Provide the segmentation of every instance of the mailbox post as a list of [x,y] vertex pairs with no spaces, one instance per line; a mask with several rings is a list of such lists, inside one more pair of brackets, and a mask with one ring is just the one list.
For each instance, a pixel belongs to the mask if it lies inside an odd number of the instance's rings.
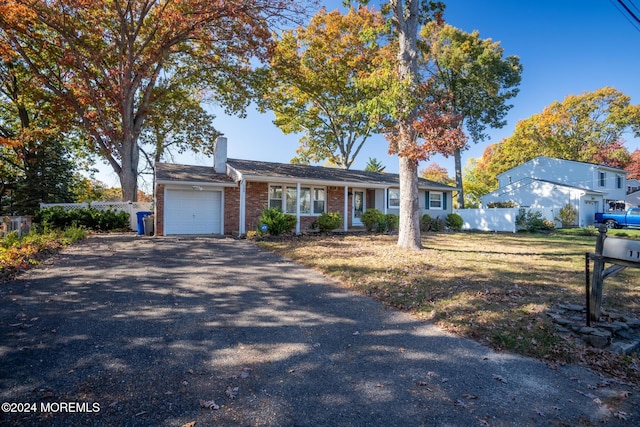
[[[629,267],[636,268],[640,268],[640,241],[609,237],[606,236],[607,230],[605,225],[599,226],[599,235],[596,243],[595,254],[589,254],[589,256],[594,262],[590,302],[587,307],[588,311],[587,315],[590,320],[598,321],[600,317],[603,287],[603,283],[606,278],[614,275]],[[605,269],[605,263],[614,264]]]

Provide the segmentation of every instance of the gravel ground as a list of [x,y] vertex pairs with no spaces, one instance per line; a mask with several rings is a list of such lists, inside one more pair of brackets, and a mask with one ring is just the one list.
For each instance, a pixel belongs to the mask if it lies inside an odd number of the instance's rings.
[[0,425],[33,426],[433,426],[615,426],[640,425],[638,391],[577,366],[550,367],[539,361],[495,352],[472,341],[448,335],[437,328],[346,290],[327,278],[255,247],[251,242],[211,237],[153,238],[124,234],[93,236],[61,252],[49,262],[0,287],[0,402],[7,402],[0,414]]

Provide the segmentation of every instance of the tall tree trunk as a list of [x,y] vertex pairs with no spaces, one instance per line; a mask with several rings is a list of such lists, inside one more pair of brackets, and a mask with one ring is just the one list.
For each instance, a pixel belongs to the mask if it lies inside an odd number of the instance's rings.
[[[398,247],[413,249],[422,249],[419,222],[418,185],[418,170],[416,160],[411,158],[399,155],[400,209]],[[399,47],[398,56],[399,61],[398,72],[400,80],[409,83],[407,87],[410,91],[417,86],[418,74],[418,57],[417,44],[419,9],[419,0],[408,0],[405,8],[404,1],[395,2],[394,17],[397,23]],[[398,121],[398,150],[401,154],[406,148],[411,147],[417,143],[417,134],[413,126],[417,113],[416,108],[411,101],[407,103],[406,99],[400,101],[399,109],[401,116]]]
[[457,192],[458,209],[464,209],[464,196],[463,189],[462,170],[461,149],[456,149],[454,154],[455,164],[456,186],[461,189]]
[[416,162],[412,159],[405,157],[399,157],[399,164],[400,186],[400,209],[398,245],[399,247],[411,249],[422,249],[419,219],[419,203],[417,187],[418,183],[418,178]]
[[126,141],[123,141],[123,154],[121,157],[121,167],[118,174],[122,190],[123,201],[128,201],[137,202],[137,183],[139,160],[139,152],[137,142],[133,137],[129,136]]

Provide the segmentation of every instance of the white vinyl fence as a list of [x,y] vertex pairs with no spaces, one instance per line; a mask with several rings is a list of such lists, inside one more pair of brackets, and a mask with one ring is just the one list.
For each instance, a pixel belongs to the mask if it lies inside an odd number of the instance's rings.
[[[454,212],[463,218],[463,230],[473,230],[503,232],[517,232],[516,221],[520,208],[481,208],[479,209],[464,209],[454,210]],[[541,211],[544,218],[554,222],[554,216],[553,209],[549,208],[525,208],[529,211]]]
[[130,219],[130,226],[133,231],[137,231],[137,212],[144,211],[149,211],[153,212],[153,202],[92,202],[90,203],[41,203],[39,208],[44,208],[56,206],[60,206],[67,210],[91,207],[100,210],[109,210],[107,209],[123,211],[129,213]]

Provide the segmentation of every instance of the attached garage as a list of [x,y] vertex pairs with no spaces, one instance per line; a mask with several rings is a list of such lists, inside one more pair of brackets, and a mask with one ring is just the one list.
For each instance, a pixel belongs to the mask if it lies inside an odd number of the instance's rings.
[[164,224],[164,235],[213,234],[223,234],[223,191],[219,189],[214,190],[198,187],[187,189],[176,189],[166,188],[165,193]]

